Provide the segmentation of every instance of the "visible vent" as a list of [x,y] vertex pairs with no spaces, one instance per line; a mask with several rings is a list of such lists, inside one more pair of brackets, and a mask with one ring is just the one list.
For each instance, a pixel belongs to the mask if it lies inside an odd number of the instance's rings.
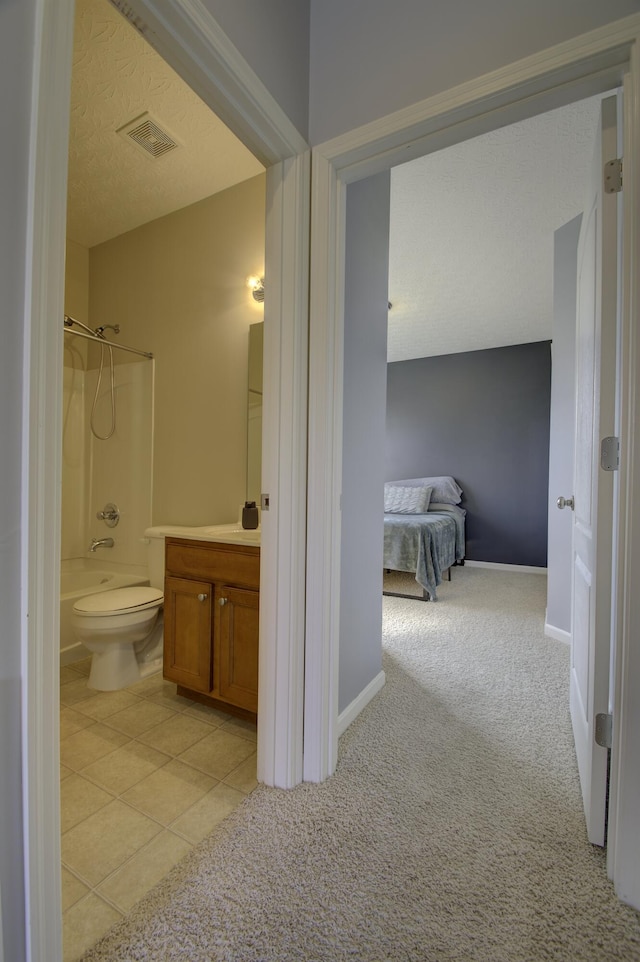
[[178,147],[178,144],[147,112],[117,130],[117,133],[128,138],[146,153],[157,158]]

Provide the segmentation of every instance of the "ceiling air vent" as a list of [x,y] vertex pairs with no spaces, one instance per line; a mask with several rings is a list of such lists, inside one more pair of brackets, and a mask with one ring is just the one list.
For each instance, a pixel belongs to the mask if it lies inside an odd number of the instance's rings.
[[147,154],[157,158],[164,155],[179,146],[176,140],[167,133],[149,113],[145,113],[117,130],[118,133],[132,142]]

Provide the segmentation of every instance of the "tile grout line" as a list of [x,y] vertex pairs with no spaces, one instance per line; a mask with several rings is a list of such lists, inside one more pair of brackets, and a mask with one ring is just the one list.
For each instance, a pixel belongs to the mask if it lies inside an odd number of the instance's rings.
[[[103,717],[96,717],[85,712],[79,705],[93,700],[93,695],[68,705],[61,701],[61,710],[70,709],[85,718],[88,724],[62,739],[61,744],[73,735],[89,730],[96,725],[100,725],[125,738],[125,742],[90,762],[81,769],[75,769],[66,763],[65,767],[74,775],[108,795],[110,800],[90,814],[81,819],[66,831],[71,831],[114,801],[118,801],[129,809],[146,818],[159,829],[154,835],[95,885],[86,880],[78,871],[63,860],[62,865],[71,876],[88,890],[65,910],[63,916],[72,909],[77,909],[92,893],[121,917],[125,917],[139,899],[127,910],[99,890],[135,859],[144,854],[162,833],[168,833],[186,844],[188,848],[178,861],[187,856],[198,843],[181,831],[172,826],[191,811],[212,791],[222,785],[241,796],[240,805],[249,793],[225,781],[243,766],[256,750],[256,738],[239,727],[233,729],[234,717],[230,716],[215,719],[215,723],[190,711],[191,706],[176,708],[156,700],[161,693],[150,687],[150,692],[140,693],[124,689],[137,700]],[[152,775],[169,765],[171,761],[177,761],[196,772],[210,779],[214,783],[202,796],[165,824],[124,797],[126,793]],[[85,771],[91,765],[134,743],[139,747],[165,756],[166,761],[120,792],[101,783]],[[212,775],[210,771],[180,757],[216,731],[240,738],[252,748],[252,752],[221,778]],[[164,725],[169,726],[180,717],[187,717],[199,722],[208,729],[178,754],[166,748],[158,748],[141,739]],[[142,732],[132,735],[117,728],[111,719],[120,712],[144,703],[158,705],[167,709],[171,714],[166,718]],[[87,675],[77,672],[78,679],[71,679],[71,684]],[[155,881],[148,891],[159,883]],[[215,832],[218,823],[210,830]]]

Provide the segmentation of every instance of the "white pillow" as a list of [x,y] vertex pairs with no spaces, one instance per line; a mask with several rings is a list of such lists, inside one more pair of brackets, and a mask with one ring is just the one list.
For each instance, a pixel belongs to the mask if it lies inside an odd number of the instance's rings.
[[439,476],[435,477],[427,477],[394,481],[387,483],[407,487],[432,487],[433,491],[433,501],[440,503],[459,504],[461,501],[462,490],[453,477],[449,476]]
[[385,484],[384,495],[384,513],[405,514],[422,514],[427,512],[433,488],[429,487],[418,487],[412,486],[408,487]]

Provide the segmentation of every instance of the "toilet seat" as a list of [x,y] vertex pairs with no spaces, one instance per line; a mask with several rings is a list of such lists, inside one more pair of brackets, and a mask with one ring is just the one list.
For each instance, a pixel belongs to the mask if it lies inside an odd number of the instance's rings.
[[83,597],[74,604],[73,611],[78,614],[97,618],[106,617],[154,608],[161,604],[164,596],[161,589],[144,586],[134,586],[124,588],[112,589]]

